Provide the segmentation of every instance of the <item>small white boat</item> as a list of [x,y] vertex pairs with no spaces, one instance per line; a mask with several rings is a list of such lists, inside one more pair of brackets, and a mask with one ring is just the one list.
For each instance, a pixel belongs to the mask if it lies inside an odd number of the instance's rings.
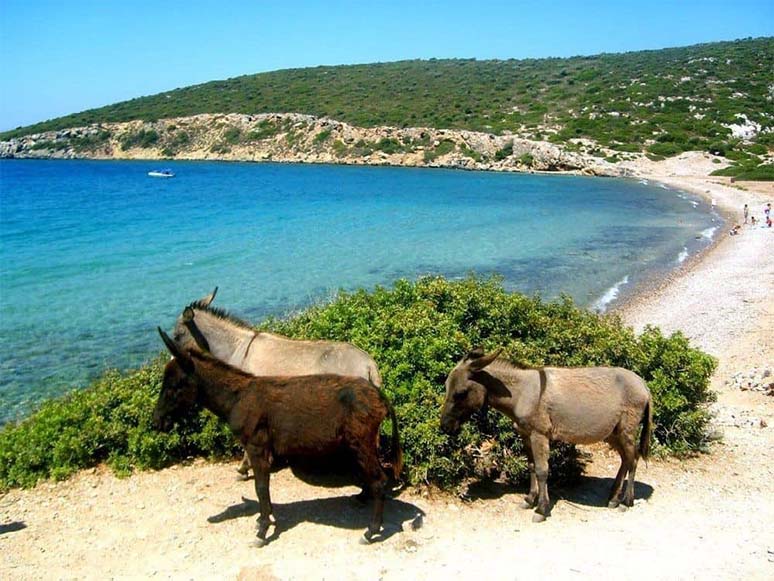
[[147,175],[151,177],[168,178],[175,177],[175,174],[169,169],[162,169],[160,170],[154,170],[150,171]]

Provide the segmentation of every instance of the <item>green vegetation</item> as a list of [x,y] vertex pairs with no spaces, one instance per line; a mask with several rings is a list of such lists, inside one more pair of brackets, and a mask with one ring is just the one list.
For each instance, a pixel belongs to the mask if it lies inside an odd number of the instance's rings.
[[230,127],[223,133],[223,139],[226,144],[232,145],[236,145],[242,142],[243,136],[241,129],[234,127]]
[[[268,320],[261,327],[297,338],[347,340],[370,352],[379,364],[387,391],[396,408],[400,424],[409,482],[453,487],[470,478],[500,476],[509,480],[523,479],[526,469],[521,443],[509,422],[496,412],[481,413],[465,426],[459,437],[450,439],[438,430],[446,374],[471,347],[482,344],[488,350],[502,347],[510,360],[532,365],[620,365],[634,370],[647,380],[655,400],[655,449],[682,455],[703,449],[709,414],[705,405],[714,399],[707,382],[716,364],[712,358],[692,348],[680,333],[665,338],[658,330],[648,329],[638,338],[616,318],[601,316],[576,308],[570,299],[551,302],[506,292],[498,279],[467,279],[455,282],[429,276],[416,282],[399,281],[391,288],[343,293],[331,303],[312,307],[288,320]],[[78,469],[105,461],[123,475],[134,469],[157,468],[195,456],[217,457],[237,452],[231,435],[207,412],[195,414],[166,435],[150,429],[165,356],[144,368],[124,374],[111,372],[86,389],[43,404],[38,412],[22,423],[6,425],[0,432],[0,489],[31,485],[44,478],[63,478]],[[561,478],[577,474],[581,465],[572,446],[557,446],[552,456],[553,475]]]
[[317,134],[313,140],[314,144],[321,144],[328,140],[332,134],[332,130],[326,129]]
[[259,141],[276,135],[281,131],[281,127],[277,124],[269,120],[263,120],[258,125],[258,129],[248,133],[247,139],[251,141]]
[[424,158],[425,162],[431,162],[437,158],[452,152],[457,148],[455,142],[449,139],[443,139],[432,149],[425,149],[424,154]]
[[[654,139],[661,144],[654,153],[662,156],[690,149],[703,149],[730,136],[729,124],[737,122],[737,115],[743,114],[766,129],[772,127],[769,86],[774,65],[774,38],[760,38],[639,52],[576,57],[523,60],[430,60],[285,70],[210,82],[87,111],[3,133],[0,139],[100,122],[139,120],[148,121],[206,113],[278,113],[297,112],[329,117],[364,127],[382,125],[466,129],[500,134],[505,130],[541,138],[547,125],[560,128],[553,140],[564,143],[575,137],[585,137],[621,151],[640,151]],[[771,135],[756,140],[771,149]]]
[[501,148],[495,153],[495,161],[501,161],[509,157],[513,154],[513,141],[509,141]]
[[146,148],[151,147],[157,144],[159,140],[159,134],[154,130],[148,130],[142,129],[135,132],[128,132],[122,135],[119,139],[121,149],[126,150],[132,148]]

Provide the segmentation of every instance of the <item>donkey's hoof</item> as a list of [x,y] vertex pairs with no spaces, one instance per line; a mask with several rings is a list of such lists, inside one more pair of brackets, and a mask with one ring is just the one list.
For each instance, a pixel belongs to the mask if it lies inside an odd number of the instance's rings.
[[629,507],[625,504],[620,504],[617,508],[619,512],[625,512],[627,511]]
[[364,533],[364,534],[359,540],[359,544],[364,545],[368,545],[372,544],[371,535],[370,537],[368,533]]
[[254,548],[261,548],[267,545],[269,542],[265,539],[260,538],[256,538],[253,542],[250,543],[250,546]]
[[248,473],[244,473],[238,472],[236,476],[236,480],[240,482],[242,482],[246,481],[250,479],[250,477]]
[[608,508],[613,509],[618,508],[620,504],[620,501],[616,500],[610,500],[608,504]]
[[532,522],[535,523],[540,523],[545,521],[546,520],[546,516],[538,513],[535,513],[532,518]]
[[520,508],[525,509],[531,509],[535,507],[535,501],[532,501],[528,498],[524,498],[524,500],[519,504]]

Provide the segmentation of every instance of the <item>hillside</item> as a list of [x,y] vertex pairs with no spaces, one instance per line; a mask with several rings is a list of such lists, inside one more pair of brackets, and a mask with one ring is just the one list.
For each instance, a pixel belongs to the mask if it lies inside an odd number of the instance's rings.
[[[642,144],[654,139],[659,144],[650,148],[656,154],[670,154],[689,149],[702,149],[732,136],[728,125],[741,125],[739,115],[746,115],[748,126],[771,130],[773,113],[771,73],[774,68],[774,37],[658,50],[582,57],[520,60],[430,60],[285,70],[251,75],[173,90],[55,119],[0,134],[0,139],[99,123],[184,117],[205,113],[299,113],[331,118],[361,127],[387,126],[462,129],[498,134],[510,132],[526,138],[562,141],[583,136],[623,151],[639,150]],[[771,133],[763,141],[771,146]]]

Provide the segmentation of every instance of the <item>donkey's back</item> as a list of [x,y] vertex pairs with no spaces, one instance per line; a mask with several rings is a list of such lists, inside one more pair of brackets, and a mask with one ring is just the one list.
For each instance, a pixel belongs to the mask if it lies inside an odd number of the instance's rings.
[[540,370],[534,370],[531,378],[533,392],[538,402],[536,406],[543,420],[550,423],[549,430],[552,438],[576,444],[586,444],[604,440],[622,424],[628,424],[630,420],[640,421],[650,400],[650,393],[644,380],[634,373],[624,368],[610,367],[558,368],[547,367]]

